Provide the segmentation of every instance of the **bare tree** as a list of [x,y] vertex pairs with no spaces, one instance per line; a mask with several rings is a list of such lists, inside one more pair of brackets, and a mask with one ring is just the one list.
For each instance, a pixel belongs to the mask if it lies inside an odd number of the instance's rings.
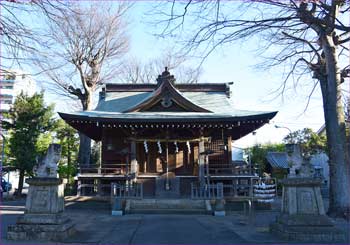
[[[35,56],[35,63],[44,71],[49,83],[48,88],[57,94],[79,100],[83,110],[92,110],[94,94],[98,87],[116,75],[119,71],[120,63],[120,58],[128,51],[128,38],[126,34],[126,24],[123,19],[130,5],[125,3],[120,3],[116,5],[111,5],[110,3],[92,2],[94,3],[75,3],[72,7],[72,11],[65,11],[60,13],[52,18],[48,19],[48,26],[46,43],[51,47]],[[80,133],[80,144],[78,160],[78,164],[89,164],[90,161],[91,139]]]
[[163,16],[157,23],[165,26],[160,36],[183,36],[187,41],[185,48],[187,52],[202,50],[205,59],[217,47],[250,38],[257,34],[259,38],[261,53],[271,54],[268,66],[284,65],[288,70],[279,91],[283,93],[287,85],[287,81],[293,81],[296,87],[301,78],[305,79],[307,74],[312,75],[313,86],[310,96],[318,85],[320,85],[323,99],[324,114],[326,126],[330,161],[330,201],[329,214],[337,216],[349,215],[350,201],[349,193],[350,185],[349,162],[346,158],[346,142],[344,113],[342,101],[341,84],[350,75],[349,54],[350,31],[349,16],[350,6],[349,1],[341,0],[301,1],[292,0],[288,1],[270,0],[238,3],[218,1],[178,1],[174,0],[168,5],[157,6]]
[[131,83],[155,83],[158,75],[161,74],[165,66],[172,70],[176,77],[176,81],[179,83],[197,83],[200,77],[202,72],[201,68],[197,66],[191,67],[185,65],[186,61],[188,61],[185,56],[179,56],[169,51],[164,53],[161,57],[151,60],[145,63],[142,62],[133,57],[128,59],[127,61],[123,63],[122,70],[118,77],[120,82]]
[[41,15],[49,18],[53,18],[58,13],[62,11],[69,11],[69,3],[60,1],[44,0],[29,1],[23,0],[4,0],[0,2],[0,11],[1,15],[0,22],[0,33],[1,37],[0,41],[0,45],[2,49],[0,53],[1,63],[0,71],[7,70],[16,67],[20,67],[29,61],[32,62],[28,54],[40,51],[37,47],[42,47],[47,45],[42,40],[42,36],[21,17],[32,15]]

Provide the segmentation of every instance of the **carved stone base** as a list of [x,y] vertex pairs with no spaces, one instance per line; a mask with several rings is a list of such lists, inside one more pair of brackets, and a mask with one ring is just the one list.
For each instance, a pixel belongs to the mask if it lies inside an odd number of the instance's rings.
[[320,191],[321,181],[311,178],[289,178],[282,181],[283,189],[281,214],[277,217],[276,222],[270,225],[270,231],[277,235],[278,235],[287,240],[293,240],[307,242],[344,242],[347,236],[340,230],[336,228],[330,219],[326,216]]
[[26,180],[26,182],[30,185],[26,201],[26,209],[25,214],[19,217],[15,225],[8,226],[7,238],[10,240],[41,240],[50,241],[48,240],[60,241],[65,239],[74,233],[74,225],[67,216],[64,215],[64,198],[63,193],[64,191],[61,179],[56,178],[46,177],[37,177]]
[[[270,231],[276,235],[286,240],[293,241],[311,242],[315,243],[320,242],[326,242],[330,243],[339,242],[346,242],[346,235],[340,230],[336,228],[332,225],[325,225],[330,223],[328,217],[308,217],[304,216],[302,217],[288,217],[285,221],[282,219],[278,219],[277,222],[270,225]],[[320,223],[317,226],[316,223]]]
[[64,187],[61,179],[55,178],[34,177],[26,180],[29,186],[28,194],[26,200],[26,213],[37,214],[51,214],[63,212],[64,208]]
[[56,224],[61,224],[65,223],[69,221],[69,218],[66,216],[62,214],[23,214],[25,215],[20,216],[17,221],[17,224],[49,224],[47,225]]
[[74,225],[71,221],[67,221],[61,224],[19,224],[13,225],[8,227],[7,238],[9,240],[35,240],[50,241],[48,240],[57,241],[62,241],[70,236],[75,233]]

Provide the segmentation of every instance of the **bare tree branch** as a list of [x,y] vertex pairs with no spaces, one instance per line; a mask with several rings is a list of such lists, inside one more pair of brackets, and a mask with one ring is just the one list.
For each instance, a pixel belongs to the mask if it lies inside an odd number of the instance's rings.
[[30,63],[32,61],[28,54],[39,52],[39,47],[46,47],[46,43],[44,42],[39,32],[26,23],[18,16],[26,16],[35,15],[40,16],[44,15],[48,18],[53,18],[56,13],[69,10],[69,3],[65,3],[60,1],[44,0],[31,1],[19,0],[5,0],[0,2],[0,9],[1,13],[0,24],[0,32],[1,38],[0,43],[2,50],[0,57],[3,61],[0,68],[4,70],[10,69],[14,66],[18,66],[20,67],[26,62]]
[[[120,59],[128,49],[128,38],[126,34],[126,24],[122,18],[130,6],[129,4],[121,3],[115,8],[110,4],[99,5],[93,3],[86,6],[78,3],[72,6],[72,11],[61,12],[51,18],[48,19],[48,31],[46,43],[51,43],[49,48],[36,55],[36,63],[41,69],[45,71],[46,76],[50,78],[49,83],[55,83],[67,93],[74,96],[81,101],[84,110],[91,109],[93,102],[93,95],[96,89],[106,81],[108,81],[119,72],[119,66]],[[51,59],[55,56],[55,60]]]
[[[345,132],[345,123],[341,87],[344,80],[350,73],[349,69],[339,66],[343,64],[348,65],[349,49],[345,44],[350,42],[350,26],[348,13],[350,2],[346,0],[312,1],[299,1],[295,0],[285,1],[276,0],[231,2],[213,1],[206,0],[193,3],[183,10],[183,1],[173,1],[170,14],[162,15],[159,24],[166,23],[166,27],[158,35],[162,37],[180,37],[185,44],[182,50],[185,54],[200,53],[204,61],[217,47],[228,45],[237,41],[242,42],[254,36],[260,38],[258,43],[259,55],[267,54],[267,62],[261,67],[273,67],[282,65],[288,70],[285,75],[280,87],[276,91],[283,95],[287,89],[287,81],[293,81],[294,90],[307,75],[311,75],[314,80],[310,94],[306,102],[307,107],[318,83],[320,86],[322,95],[331,167],[331,194],[330,213],[337,216],[349,215],[350,201],[349,194],[350,184],[347,166],[349,156],[345,154],[346,143]],[[162,13],[168,7],[164,3]],[[244,15],[238,12],[245,8]],[[187,32],[183,27],[187,22]],[[309,78],[304,82],[310,82]]]
[[200,77],[202,70],[199,66],[193,68],[185,65],[187,58],[184,56],[180,56],[176,55],[170,50],[163,52],[162,57],[151,60],[144,64],[135,58],[130,58],[123,62],[122,71],[118,76],[118,81],[129,83],[155,83],[157,77],[164,69],[164,67],[168,67],[168,69],[173,70],[176,75],[176,79],[177,83],[197,83]]

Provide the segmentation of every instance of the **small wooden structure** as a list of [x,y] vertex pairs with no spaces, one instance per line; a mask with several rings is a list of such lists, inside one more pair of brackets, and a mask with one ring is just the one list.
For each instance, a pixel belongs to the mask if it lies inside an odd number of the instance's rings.
[[108,195],[112,192],[127,196],[129,191],[134,194],[139,193],[140,197],[166,197],[177,198],[190,197],[194,198],[207,196],[211,193],[221,193],[225,196],[246,195],[252,194],[251,183],[254,176],[250,168],[236,166],[232,163],[231,148],[232,141],[242,137],[262,126],[275,116],[277,112],[265,112],[238,110],[233,108],[229,84],[212,83],[200,84],[177,84],[174,77],[166,70],[157,78],[157,84],[106,84],[101,93],[98,105],[95,110],[72,113],[59,113],[62,118],[73,127],[96,141],[102,141],[102,162],[99,167],[81,163],[78,178],[80,195]]

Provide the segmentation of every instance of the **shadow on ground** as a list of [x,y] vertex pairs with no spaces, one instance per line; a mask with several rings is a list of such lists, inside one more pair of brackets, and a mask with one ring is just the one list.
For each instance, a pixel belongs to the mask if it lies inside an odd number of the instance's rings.
[[[58,243],[111,244],[240,244],[244,243],[253,244],[271,244],[292,243],[280,239],[269,233],[268,225],[273,222],[278,212],[279,204],[274,205],[272,210],[268,211],[256,211],[250,219],[241,211],[232,210],[227,213],[228,215],[224,217],[216,217],[208,215],[139,215],[111,216],[110,206],[109,202],[97,199],[85,199],[73,197],[66,198],[66,213],[73,221],[76,225],[77,233],[69,239]],[[24,212],[25,200],[14,200],[12,201],[6,201],[1,204],[1,244],[29,244],[25,241],[21,242],[10,241],[6,240],[6,234],[7,226],[15,223],[18,216]],[[349,233],[350,228],[349,223],[344,220],[335,220],[338,227]],[[31,241],[30,244],[58,244],[49,242]]]

